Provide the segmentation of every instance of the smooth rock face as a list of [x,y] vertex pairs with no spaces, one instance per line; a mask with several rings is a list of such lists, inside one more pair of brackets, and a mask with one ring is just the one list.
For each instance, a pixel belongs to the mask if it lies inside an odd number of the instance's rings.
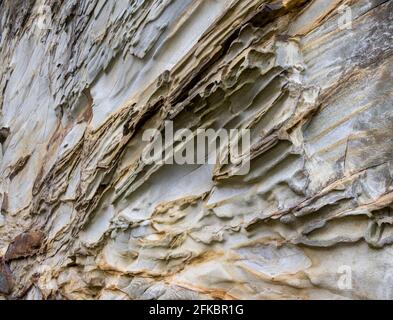
[[[393,89],[393,0],[280,0],[66,0],[2,0],[0,4],[0,208],[0,297],[27,299],[345,299],[393,299]],[[246,128],[251,130],[251,171],[245,175],[235,175],[233,165],[145,164],[141,155],[152,148],[153,142],[142,142],[143,131],[150,128],[163,129],[166,120],[172,120],[176,128],[189,128],[195,135],[198,128],[229,129]]]

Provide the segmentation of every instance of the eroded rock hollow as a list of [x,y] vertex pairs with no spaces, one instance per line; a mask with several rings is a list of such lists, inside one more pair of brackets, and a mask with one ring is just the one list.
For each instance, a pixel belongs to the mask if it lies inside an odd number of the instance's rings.
[[[0,298],[9,299],[337,299],[393,299],[393,89],[393,1],[381,0],[72,0],[1,0],[0,5],[0,208]],[[236,164],[147,164],[142,158],[155,142],[141,139],[147,129],[163,130],[166,121],[172,121],[174,128],[187,128],[194,134],[201,128],[220,130],[247,128],[251,134],[250,171],[242,175],[236,174]],[[179,141],[176,147],[179,153],[188,141]]]

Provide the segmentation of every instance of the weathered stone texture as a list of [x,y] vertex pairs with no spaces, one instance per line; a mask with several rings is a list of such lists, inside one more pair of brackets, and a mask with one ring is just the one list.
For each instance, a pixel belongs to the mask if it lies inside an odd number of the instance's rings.
[[[248,299],[393,298],[393,89],[393,1],[373,0],[112,0],[22,1],[0,0],[0,208],[0,296],[7,298],[48,299]],[[140,156],[153,145],[142,141],[142,132],[148,128],[163,129],[165,120],[173,120],[176,128],[251,129],[252,153],[251,172],[237,177],[232,166],[190,165],[145,165]],[[349,5],[352,17],[352,28],[343,28],[340,5]],[[342,270],[352,272],[352,289],[339,287]]]

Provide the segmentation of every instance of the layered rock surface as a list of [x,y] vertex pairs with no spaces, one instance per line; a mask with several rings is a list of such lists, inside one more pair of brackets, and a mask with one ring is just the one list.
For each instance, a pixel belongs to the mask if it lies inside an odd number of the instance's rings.
[[[65,1],[3,0],[0,4],[0,145],[0,295],[4,298],[45,299],[271,299],[366,298],[393,299],[393,161],[393,76],[393,0],[280,0],[69,0]],[[246,128],[251,130],[251,171],[245,175],[236,175],[234,166],[145,164],[141,156],[153,146],[141,140],[143,132],[151,127],[162,131],[166,120],[173,120],[175,128],[189,128],[195,133],[198,128],[227,129]]]

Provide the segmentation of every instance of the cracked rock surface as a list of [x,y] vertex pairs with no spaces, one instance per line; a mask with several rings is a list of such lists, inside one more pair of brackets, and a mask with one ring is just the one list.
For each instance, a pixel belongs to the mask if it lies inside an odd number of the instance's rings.
[[[393,0],[169,0],[0,0],[0,298],[8,299],[393,299]],[[228,129],[248,128],[251,133],[251,169],[247,175],[236,175],[234,165],[213,165],[145,164],[141,157],[155,143],[142,141],[143,132],[151,127],[162,131],[167,120],[173,121],[175,128],[189,128],[196,136],[197,128]],[[351,24],[341,24],[350,14]]]

